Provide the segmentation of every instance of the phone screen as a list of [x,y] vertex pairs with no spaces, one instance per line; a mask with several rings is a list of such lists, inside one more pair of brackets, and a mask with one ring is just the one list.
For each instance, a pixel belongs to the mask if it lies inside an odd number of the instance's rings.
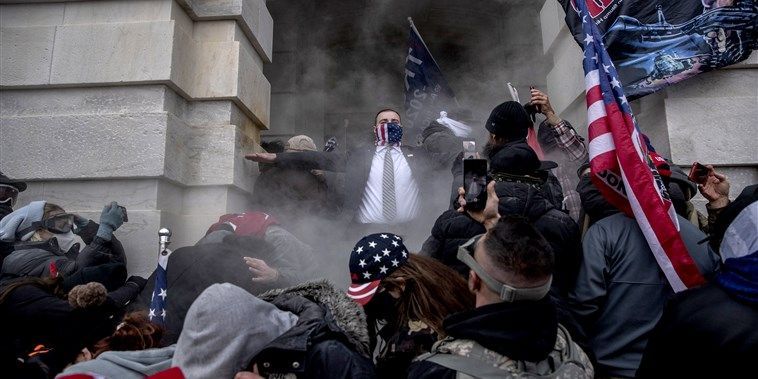
[[466,208],[472,210],[479,210],[484,209],[487,198],[487,193],[486,189],[487,183],[487,161],[484,159],[463,159],[464,179],[464,188],[465,192]]
[[697,162],[694,162],[688,176],[691,181],[700,184],[705,184],[707,180],[708,176],[708,171],[709,171],[707,167]]
[[476,142],[473,140],[465,140],[461,143],[463,143],[464,159],[470,159],[475,158],[476,150]]

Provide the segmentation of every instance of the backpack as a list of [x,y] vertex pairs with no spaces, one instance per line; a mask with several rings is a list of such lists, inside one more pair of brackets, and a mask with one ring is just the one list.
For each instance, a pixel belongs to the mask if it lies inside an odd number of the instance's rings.
[[573,341],[570,335],[563,326],[559,324],[555,346],[547,358],[538,362],[516,361],[485,348],[473,340],[457,340],[450,338],[440,341],[433,347],[432,352],[417,357],[414,361],[428,361],[455,371],[458,379],[533,378],[594,378],[594,370],[587,356]]

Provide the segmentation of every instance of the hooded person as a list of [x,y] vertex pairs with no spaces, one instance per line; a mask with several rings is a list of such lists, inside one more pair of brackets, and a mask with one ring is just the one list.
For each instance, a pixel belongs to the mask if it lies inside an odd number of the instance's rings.
[[723,265],[721,271],[712,281],[700,287],[681,292],[673,297],[666,307],[660,321],[653,332],[636,375],[641,378],[668,377],[749,377],[755,370],[753,361],[758,351],[758,184],[744,188],[742,194],[723,211],[735,215],[728,220],[719,219],[726,224],[720,250]]
[[414,356],[427,352],[436,341],[445,336],[441,324],[447,315],[473,308],[473,297],[468,293],[464,280],[447,267],[433,259],[408,252],[402,237],[389,233],[378,233],[366,236],[357,242],[350,255],[349,263],[351,280],[348,295],[365,309],[367,317],[372,349],[375,353],[378,377],[403,377]]
[[282,311],[288,312],[297,316],[296,324],[269,343],[253,358],[249,362],[247,375],[256,368],[262,377],[295,377],[303,379],[342,378],[369,379],[375,377],[374,368],[370,358],[369,339],[364,314],[360,307],[341,291],[336,289],[328,282],[324,280],[304,283],[293,287],[273,290],[260,295],[260,299],[268,301]]
[[8,215],[0,221],[0,239],[7,242],[14,242],[14,251],[3,260],[3,265],[0,271],[0,281],[28,276],[47,277],[63,276],[69,289],[75,285],[95,281],[104,284],[108,290],[113,290],[121,286],[126,278],[125,269],[123,275],[113,275],[114,264],[126,266],[126,258],[122,245],[113,235],[114,231],[123,224],[125,216],[121,207],[115,202],[106,205],[102,211],[99,224],[70,213],[65,212],[60,206],[43,201],[34,201]]
[[200,379],[233,378],[236,373],[246,368],[251,359],[270,343],[295,326],[299,317],[290,312],[281,310],[274,305],[257,298],[241,288],[228,283],[211,285],[200,294],[189,310],[172,359],[172,366],[179,366],[186,377]]
[[[165,346],[177,341],[190,306],[205,289],[214,284],[227,282],[242,288],[255,295],[268,290],[290,286],[313,278],[316,266],[311,248],[280,226],[271,215],[260,212],[246,212],[241,214],[229,214],[221,216],[208,230],[206,235],[193,246],[179,248],[170,254],[166,268],[167,282],[165,304],[165,333],[162,342]],[[148,283],[132,306],[132,310],[149,309],[155,285],[156,271],[148,279]]]

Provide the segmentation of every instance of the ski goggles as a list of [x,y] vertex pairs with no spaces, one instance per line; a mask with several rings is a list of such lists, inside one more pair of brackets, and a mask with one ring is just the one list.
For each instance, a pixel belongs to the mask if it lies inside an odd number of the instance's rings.
[[17,198],[19,192],[17,188],[13,186],[4,184],[0,184],[0,203],[10,202],[11,207],[15,206]]
[[42,227],[53,233],[67,233],[71,231],[73,227],[74,223],[74,215],[67,213],[63,213],[51,217],[42,221]]
[[538,300],[544,298],[547,294],[552,283],[552,275],[547,282],[537,287],[519,288],[510,286],[500,282],[487,273],[482,266],[478,264],[474,257],[474,253],[476,246],[481,238],[485,235],[483,233],[472,238],[458,249],[457,259],[463,263],[476,273],[482,280],[488,288],[497,293],[501,299],[507,302],[511,302],[525,300]]

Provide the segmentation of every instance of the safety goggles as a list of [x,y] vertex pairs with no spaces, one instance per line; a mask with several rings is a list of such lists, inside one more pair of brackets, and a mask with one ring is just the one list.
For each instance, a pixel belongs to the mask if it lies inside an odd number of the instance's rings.
[[73,227],[74,223],[74,214],[63,213],[51,217],[42,221],[42,227],[48,230],[53,233],[67,233],[71,231]]
[[0,184],[0,203],[5,203],[10,202],[11,207],[15,206],[17,198],[19,192],[17,188],[13,186],[4,184]]
[[496,280],[483,269],[474,258],[474,252],[477,244],[484,235],[483,233],[472,238],[458,248],[457,259],[463,263],[476,273],[482,280],[488,288],[497,293],[501,299],[507,302],[511,302],[525,300],[538,300],[544,298],[547,294],[550,288],[552,281],[552,275],[545,284],[536,287],[518,288],[507,285]]

